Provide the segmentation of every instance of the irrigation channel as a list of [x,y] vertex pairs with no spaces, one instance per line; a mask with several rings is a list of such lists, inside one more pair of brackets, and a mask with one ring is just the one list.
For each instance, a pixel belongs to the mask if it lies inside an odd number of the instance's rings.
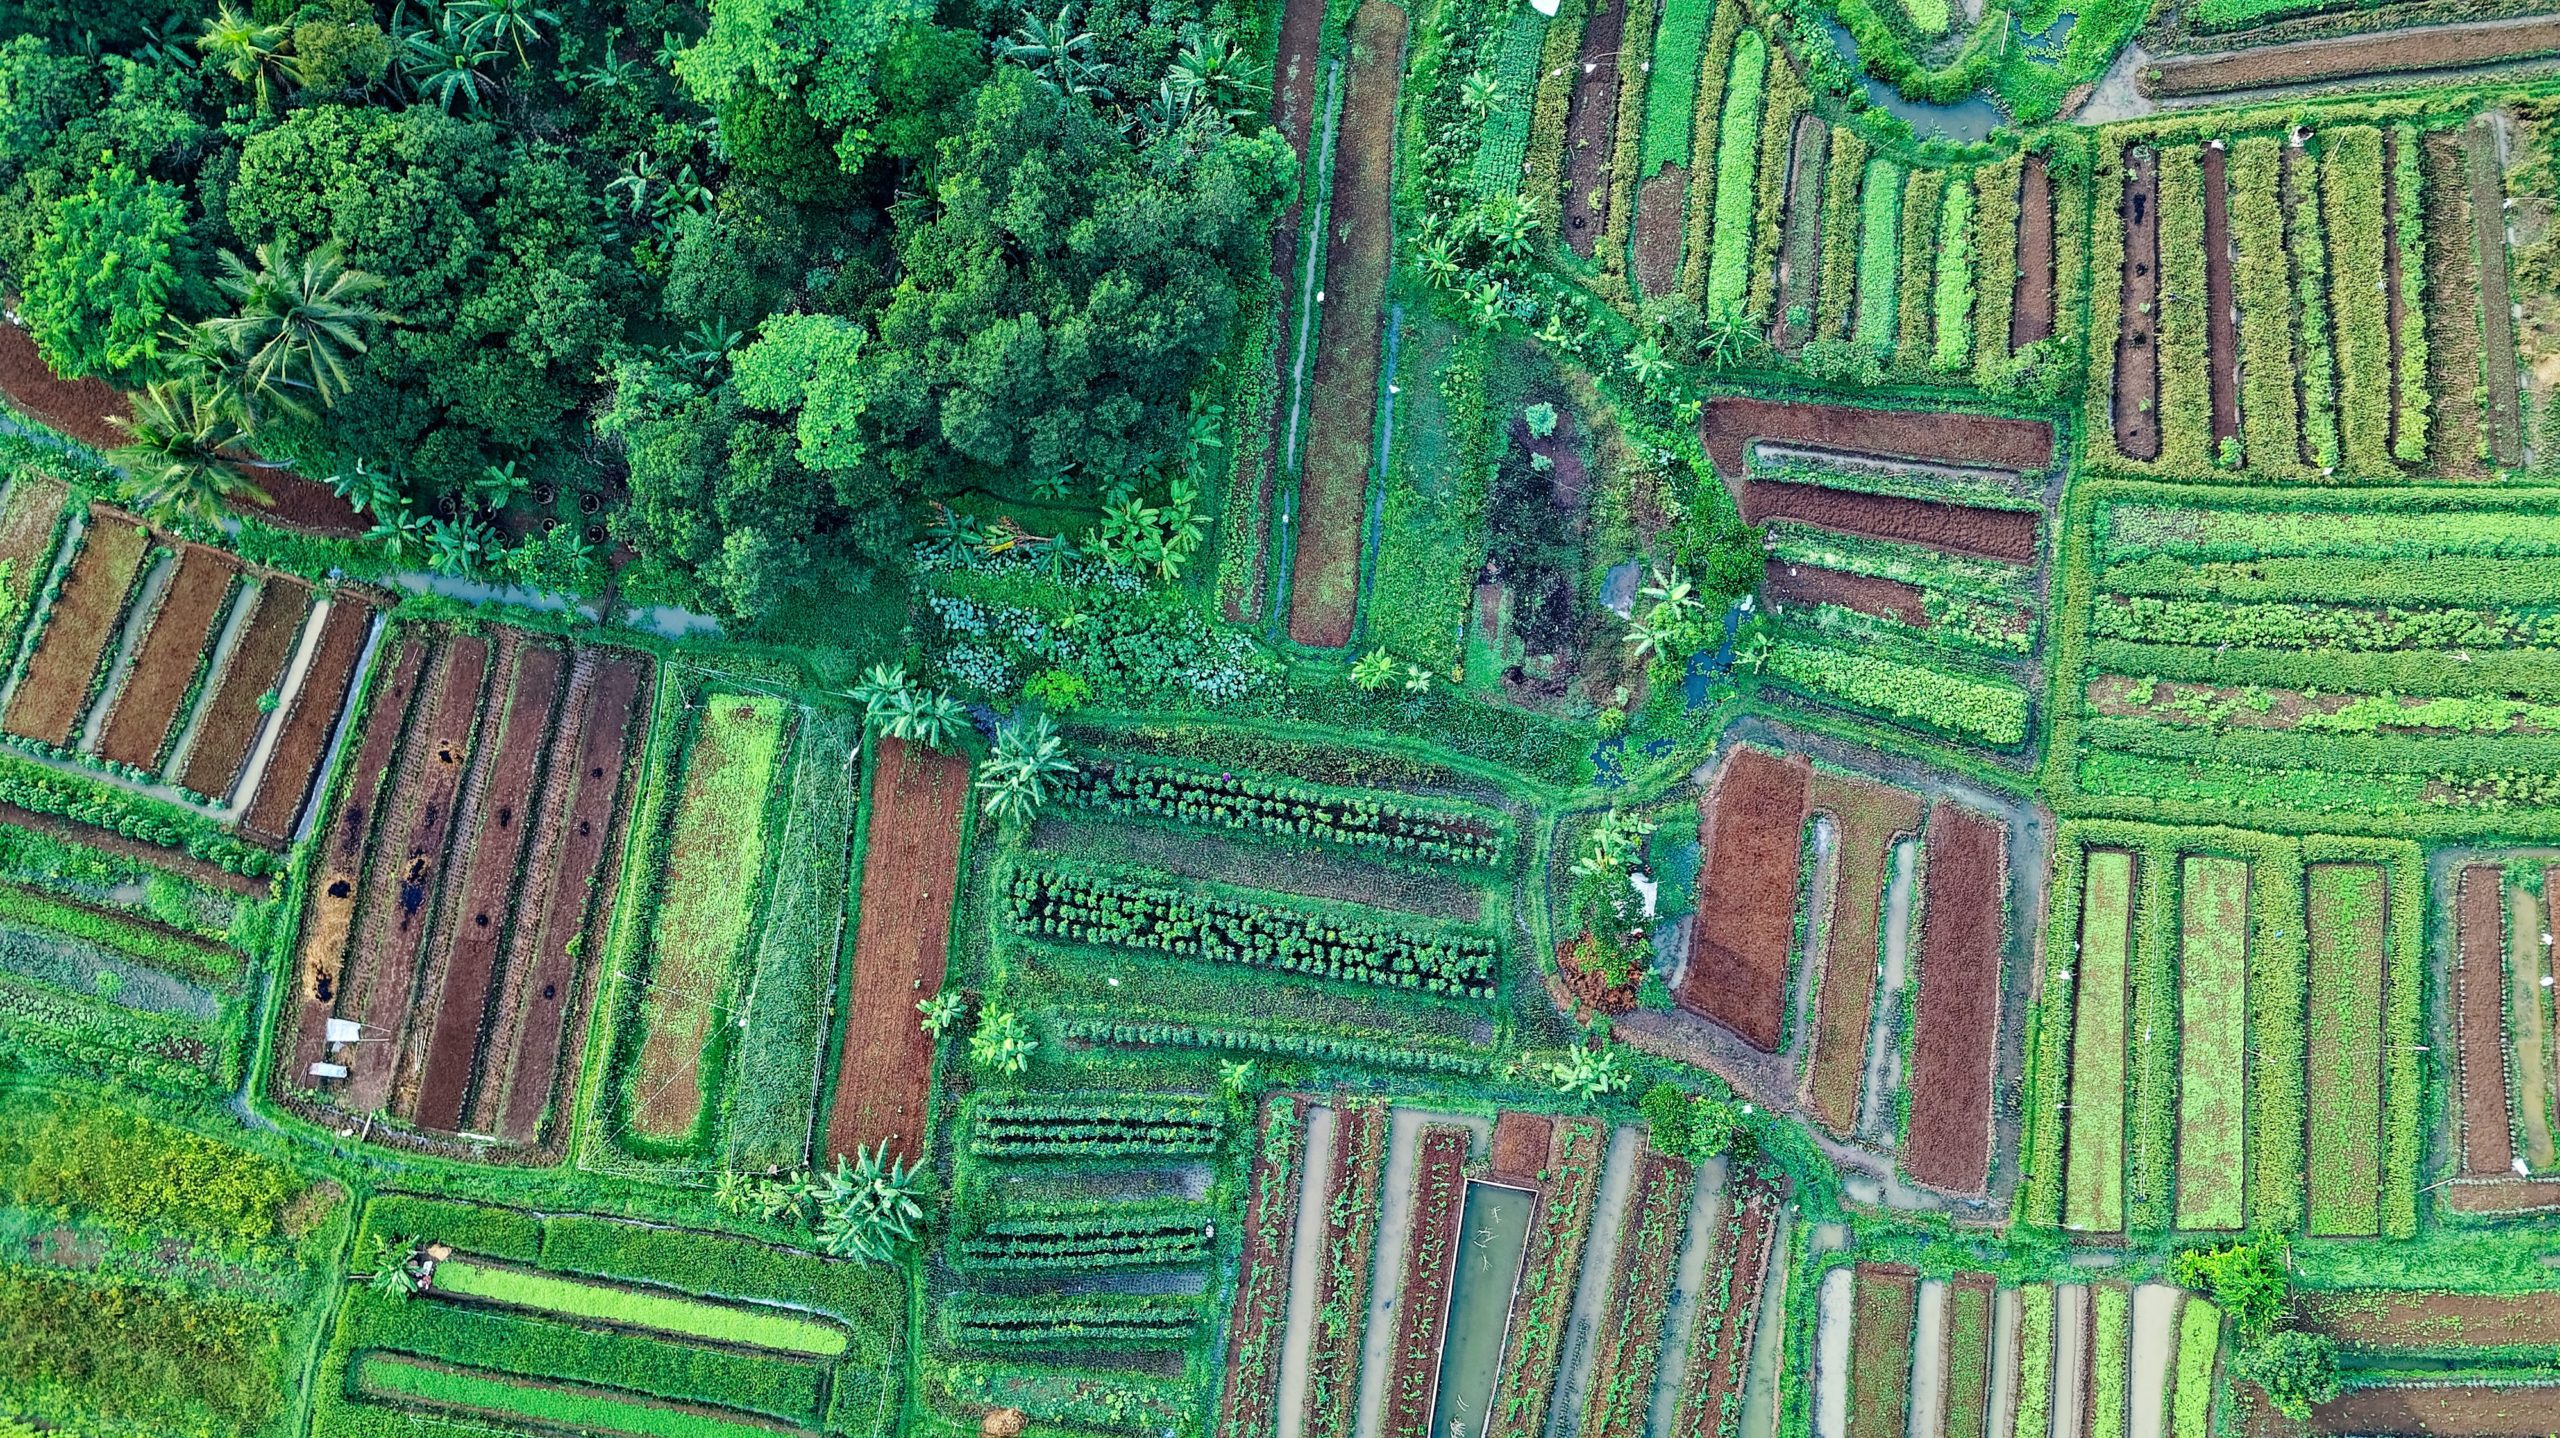
[[1471,1438],[1487,1431],[1511,1310],[1538,1198],[1534,1191],[1477,1179],[1467,1183],[1431,1418],[1430,1438]]

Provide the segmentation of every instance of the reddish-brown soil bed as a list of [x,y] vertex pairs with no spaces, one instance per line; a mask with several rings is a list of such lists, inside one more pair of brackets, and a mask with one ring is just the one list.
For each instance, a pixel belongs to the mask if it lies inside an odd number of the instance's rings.
[[1692,947],[1677,996],[1681,1006],[1724,1025],[1749,1044],[1767,1053],[1778,1048],[1786,998],[1810,766],[1739,746],[1729,756],[1715,786],[1702,829],[1702,881],[1692,929]]
[[261,700],[279,687],[307,620],[313,595],[304,585],[278,577],[268,577],[254,601],[255,607],[210,686],[211,692],[178,774],[182,787],[217,800],[227,798],[268,716],[260,708]]
[[2144,87],[2150,95],[2183,96],[2269,86],[2477,65],[2537,56],[2560,48],[2560,16],[2540,16],[2527,19],[2439,26],[2242,49],[2225,54],[2167,58],[2154,62],[2157,78]]
[[1709,1275],[1727,1274],[1723,1306],[1700,1311],[1690,1342],[1690,1353],[1670,1438],[1716,1438],[1728,1405],[1738,1408],[1746,1384],[1761,1296],[1786,1188],[1784,1175],[1753,1171],[1736,1182],[1731,1190],[1732,1218],[1718,1226],[1705,1270]]
[[178,719],[239,567],[222,552],[188,544],[180,548],[172,575],[101,732],[98,754],[114,762],[152,769]]
[[1992,1074],[1999,1018],[2005,897],[2004,830],[1999,823],[1942,801],[1933,804],[1927,826],[1918,995],[1908,1088],[1910,1099],[1909,1127],[1902,1159],[1904,1170],[1921,1183],[1952,1193],[1979,1193],[1987,1182],[1990,1153]]
[[1806,1093],[1807,1106],[1825,1126],[1843,1137],[1853,1132],[1862,1088],[1879,963],[1884,899],[1896,837],[1917,830],[1920,809],[1916,795],[1868,781],[1825,773],[1815,775],[1808,800],[1813,811],[1830,815],[1836,825],[1834,874]]
[[1564,237],[1579,257],[1590,259],[1607,225],[1610,207],[1615,201],[1612,167],[1615,151],[1613,140],[1620,84],[1619,60],[1627,0],[1596,0],[1582,34],[1576,83],[1571,93],[1567,123],[1565,193],[1561,212]]
[[2456,1212],[2485,1215],[2542,1212],[2560,1208],[2560,1179],[2534,1180],[2510,1178],[2498,1181],[2453,1183],[2440,1190],[2447,1206]]
[[[2217,441],[2239,435],[2237,379],[2238,356],[2234,304],[2234,260],[2230,224],[2226,150],[2209,144],[2200,151],[2207,300],[2207,333],[2213,438]],[[2396,277],[2393,304],[2398,305]]]
[[1465,1184],[1463,1172],[1472,1139],[1467,1128],[1432,1125],[1423,1130],[1414,1181],[1414,1208],[1406,1243],[1401,1286],[1397,1292],[1395,1328],[1382,1432],[1388,1438],[1429,1438],[1439,1355],[1447,1312]]
[[1336,649],[1350,640],[1355,615],[1378,391],[1384,294],[1392,248],[1391,189],[1396,107],[1407,16],[1385,0],[1366,0],[1351,23],[1352,60],[1339,126],[1319,345],[1306,415],[1309,435],[1301,476],[1291,577],[1290,634],[1298,643]]
[[2128,151],[2128,171],[2117,216],[2123,239],[2119,328],[2115,347],[2112,396],[2112,424],[2116,448],[2130,458],[2148,461],[2159,457],[2162,441],[2158,412],[2160,367],[2153,322],[2158,311],[2159,267],[2157,223],[2158,175],[2157,154],[2147,149]]
[[2042,156],[2029,155],[2022,166],[2019,192],[2020,210],[2017,235],[2017,272],[2011,315],[2010,344],[2013,351],[2042,340],[2053,334],[2056,302],[2054,278],[2054,210],[2050,175]]
[[2462,871],[2457,904],[2456,1002],[2451,1006],[2460,1065],[2459,1075],[2464,1173],[2498,1178],[2511,1174],[2514,1157],[2507,1072],[2505,1067],[2503,875],[2495,866],[2475,865]]
[[2457,1385],[2440,1387],[2373,1387],[2354,1390],[2329,1403],[2315,1405],[2307,1427],[2270,1416],[2262,1403],[2251,1405],[2257,1410],[2253,1431],[2264,1434],[2387,1434],[2413,1438],[2544,1438],[2560,1430],[2560,1387]]
[[1666,164],[1640,183],[1637,189],[1633,270],[1642,294],[1649,298],[1661,297],[1677,288],[1684,241],[1684,213],[1688,172],[1684,166]]
[[1923,593],[1917,586],[1895,580],[1784,562],[1774,558],[1767,561],[1761,594],[1775,610],[1792,606],[1811,607],[1828,604],[1922,629],[1929,626]]
[[475,777],[476,803],[460,866],[463,875],[458,904],[448,912],[448,946],[413,1117],[423,1127],[450,1131],[460,1124],[466,1093],[477,1072],[476,1056],[487,1021],[494,977],[521,880],[525,844],[537,798],[535,785],[565,667],[560,650],[538,644],[525,645],[504,704],[490,704],[479,740],[486,775]]
[[2375,1290],[2298,1293],[2294,1301],[2299,1325],[2331,1336],[2343,1347],[2364,1350],[2423,1349],[2560,1345],[2560,1304],[2547,1293],[2497,1295]]
[[1720,473],[1733,477],[1744,472],[1748,447],[1755,442],[1797,444],[1858,454],[1973,465],[2024,471],[2045,468],[2052,460],[2052,430],[2046,423],[1939,411],[1910,411],[1727,396],[1711,400],[1702,423],[1702,442]]
[[1291,1261],[1290,1247],[1297,1223],[1305,1157],[1305,1107],[1296,1096],[1282,1095],[1267,1101],[1263,1132],[1276,1123],[1287,1137],[1277,1141],[1266,1140],[1256,1157],[1250,1180],[1244,1244],[1231,1317],[1219,1433],[1263,1435],[1272,1431],[1280,1357],[1280,1329],[1285,1320]]
[[1860,1264],[1855,1273],[1848,1438],[1903,1438],[1908,1428],[1912,1339],[1916,1321],[1917,1271],[1899,1264]]
[[280,844],[290,841],[324,760],[356,675],[374,619],[374,610],[343,589],[334,596],[312,657],[283,721],[264,772],[240,822],[241,832]]
[[955,874],[969,789],[967,761],[885,737],[874,748],[866,848],[862,871],[852,991],[828,1133],[828,1153],[844,1155],[876,1142],[914,1158],[920,1156],[934,1044],[914,1016],[918,998],[938,992],[943,980]]
[[[553,777],[546,785],[545,812],[509,949],[507,991],[494,1024],[485,1073],[473,1103],[476,1124],[519,1144],[536,1142],[559,1075],[564,1046],[574,1055],[582,1036],[574,1027],[581,996],[592,988],[593,967],[583,985],[579,977],[579,955],[589,951],[615,885],[622,817],[627,812],[629,755],[640,746],[649,661],[620,651],[590,651],[597,655],[591,687],[582,706],[573,705],[554,745]],[[571,767],[566,781],[558,775],[564,761]]]
[[90,684],[115,637],[126,599],[138,579],[151,541],[127,516],[93,507],[83,544],[42,628],[38,647],[10,700],[5,721],[10,732],[56,747],[69,744],[90,701]]
[[429,643],[414,632],[401,634],[386,661],[383,679],[371,697],[365,729],[354,753],[337,811],[322,837],[300,936],[296,994],[300,1002],[298,1036],[288,1080],[297,1085],[308,1082],[308,1065],[324,1058],[324,1021],[338,1012],[350,938],[358,911],[363,867],[389,799],[382,787],[399,747],[428,657]]
[[1487,1176],[1498,1182],[1527,1186],[1537,1185],[1551,1146],[1555,1119],[1546,1115],[1504,1111],[1498,1117],[1493,1131]]
[[62,524],[62,511],[69,493],[63,482],[31,470],[21,470],[9,484],[6,506],[0,509],[0,561],[11,565],[11,592],[23,597],[33,594],[41,582],[33,567],[50,551],[53,539]]
[[1794,520],[1849,534],[1923,545],[1951,552],[2029,564],[2037,559],[2037,514],[1927,501],[1898,496],[1871,494],[1753,478],[1743,486],[1742,503],[1748,523],[1760,524],[1776,518]]
[[[406,1035],[424,947],[451,839],[453,810],[469,763],[481,691],[493,658],[487,640],[461,635],[445,646],[442,675],[407,734],[357,893],[355,954],[339,1010],[383,1035]],[[363,1114],[388,1105],[396,1076],[397,1043],[363,1043],[355,1046],[344,1107]]]
[[103,450],[127,444],[130,436],[111,420],[131,415],[123,395],[98,379],[65,380],[47,367],[29,333],[0,321],[0,393],[13,408],[90,447]]

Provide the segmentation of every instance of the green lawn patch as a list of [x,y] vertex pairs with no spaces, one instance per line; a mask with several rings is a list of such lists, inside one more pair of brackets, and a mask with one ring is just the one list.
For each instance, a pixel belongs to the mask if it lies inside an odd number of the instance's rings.
[[833,1326],[806,1317],[751,1309],[449,1258],[434,1267],[433,1288],[436,1293],[483,1300],[574,1317],[652,1329],[691,1338],[832,1358],[847,1351],[846,1334]]

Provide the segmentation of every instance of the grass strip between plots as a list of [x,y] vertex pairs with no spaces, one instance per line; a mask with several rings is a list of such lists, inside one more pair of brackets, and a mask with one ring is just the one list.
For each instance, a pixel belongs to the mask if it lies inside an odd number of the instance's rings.
[[804,1317],[748,1309],[452,1259],[435,1264],[432,1280],[433,1291],[594,1320],[642,1327],[693,1338],[824,1357],[841,1356],[848,1346],[844,1333],[828,1324]]

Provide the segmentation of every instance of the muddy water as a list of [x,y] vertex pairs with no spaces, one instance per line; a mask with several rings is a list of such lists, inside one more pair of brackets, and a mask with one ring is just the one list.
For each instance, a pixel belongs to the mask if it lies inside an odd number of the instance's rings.
[[1886,896],[1883,953],[1878,995],[1868,1046],[1868,1064],[1858,1129],[1861,1138],[1888,1146],[1893,1142],[1897,1106],[1892,1100],[1901,1083],[1900,1036],[1916,884],[1918,840],[1908,837],[1896,843]]
[[2075,1438],[2083,1431],[2087,1393],[2086,1355],[2090,1317],[2090,1289],[2084,1285],[2070,1285],[2056,1289],[2052,1433],[2059,1438]]
[[2018,1290],[2003,1287],[1994,1294],[1994,1310],[1991,1402],[1986,1438],[2014,1438],[2020,1374],[2021,1312]]
[[1431,1419],[1431,1438],[1466,1438],[1486,1432],[1506,1336],[1506,1325],[1518,1284],[1530,1228],[1536,1217],[1537,1195],[1529,1190],[1482,1182],[1468,1183],[1458,1238],[1458,1250]]
[[1547,1438],[1567,1438],[1577,1426],[1593,1360],[1593,1336],[1604,1314],[1609,1281],[1635,1177],[1643,1155],[1643,1131],[1628,1124],[1614,1131],[1604,1162],[1590,1238],[1585,1245],[1563,1350],[1563,1364],[1550,1406],[1546,1430]]
[[1944,1279],[1925,1279],[1919,1289],[1914,1332],[1908,1427],[1909,1438],[1939,1438],[1945,1411],[1945,1373],[1948,1291]]
[[1326,1198],[1331,1186],[1337,1114],[1331,1107],[1317,1106],[1308,1111],[1305,1158],[1292,1252],[1291,1271],[1276,1410],[1276,1438],[1302,1438],[1305,1422],[1305,1401],[1326,1222]]
[[2179,1288],[2149,1283],[2137,1289],[2133,1297],[2130,1372],[2129,1438],[2166,1438],[2166,1392],[2174,1361],[2183,1296]]
[[2544,1169],[2555,1163],[2555,1141],[2550,1119],[2549,1039],[2547,1017],[2550,1010],[2542,985],[2550,972],[2550,947],[2544,940],[2549,921],[2538,898],[2526,889],[2510,886],[2507,895],[2509,910],[2509,1021],[2522,1156],[2530,1168]]
[[1816,1352],[1814,1432],[1817,1438],[1846,1438],[1849,1399],[1854,1274],[1845,1264],[1826,1273],[1819,1294]]
[[1723,1215],[1723,1199],[1729,1172],[1727,1160],[1718,1157],[1701,1164],[1683,1241],[1675,1268],[1675,1281],[1665,1314],[1665,1348],[1650,1398],[1648,1429],[1650,1438],[1665,1438],[1670,1433],[1698,1315],[1697,1296],[1709,1276],[1705,1268]]
[[1789,1214],[1782,1211],[1778,1217],[1768,1275],[1764,1280],[1751,1357],[1738,1424],[1738,1438],[1776,1438],[1781,1367],[1786,1345],[1786,1297],[1793,1224]]

